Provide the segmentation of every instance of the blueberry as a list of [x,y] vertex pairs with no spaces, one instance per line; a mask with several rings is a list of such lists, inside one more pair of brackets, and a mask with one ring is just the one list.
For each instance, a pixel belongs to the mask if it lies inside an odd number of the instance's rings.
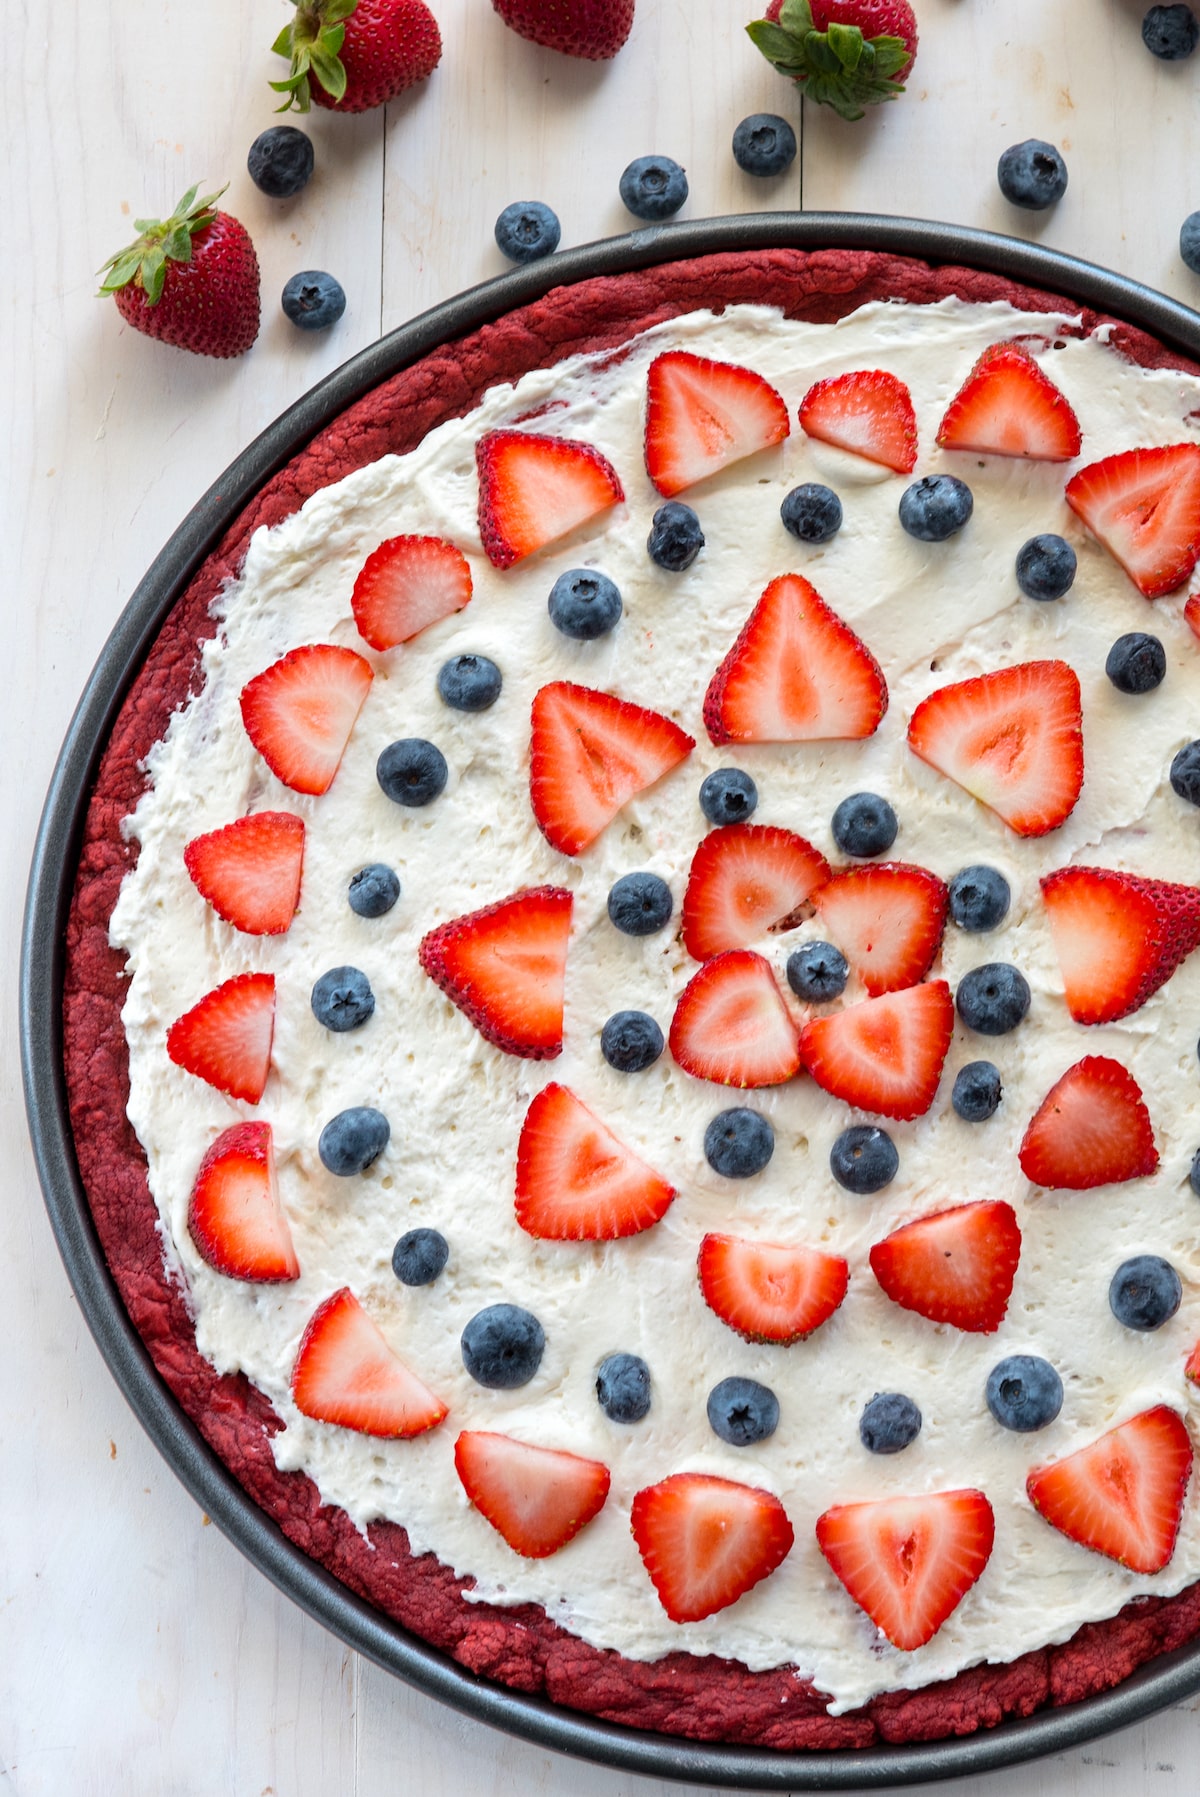
[[368,978],[359,970],[351,966],[341,966],[328,971],[315,982],[311,995],[311,1006],[317,1021],[333,1032],[342,1033],[359,1027],[371,1017],[375,1008],[374,996]]
[[1200,211],[1189,214],[1180,228],[1179,245],[1181,259],[1190,270],[1200,273]]
[[857,1195],[870,1195],[886,1187],[896,1175],[899,1165],[899,1157],[893,1141],[886,1131],[877,1126],[857,1125],[848,1128],[837,1137],[830,1152],[830,1167],[834,1177],[843,1188]]
[[392,1253],[392,1269],[398,1281],[407,1286],[422,1286],[434,1282],[445,1268],[449,1254],[448,1243],[441,1233],[431,1228],[423,1227],[406,1232],[397,1242]]
[[1189,1172],[1189,1183],[1194,1194],[1200,1197],[1200,1149],[1198,1149],[1193,1158]]
[[377,762],[377,779],[384,793],[395,802],[406,807],[420,807],[429,803],[443,791],[448,777],[447,763],[440,750],[433,744],[423,739],[412,738],[395,741],[382,750]]
[[835,946],[817,940],[804,945],[790,954],[786,966],[786,977],[793,992],[801,999],[811,1003],[825,1003],[839,996],[845,988],[849,970],[846,958]]
[[1002,1084],[999,1069],[992,1063],[983,1060],[970,1063],[961,1068],[954,1081],[951,1098],[953,1108],[960,1118],[970,1123],[986,1121],[996,1112],[1002,1095]]
[[833,815],[831,828],[835,841],[845,854],[857,858],[868,859],[886,852],[894,843],[898,829],[897,816],[888,801],[875,794],[863,792],[851,795],[839,803]]
[[498,698],[502,684],[501,672],[497,665],[487,657],[468,653],[455,656],[443,664],[437,675],[437,687],[442,700],[451,708],[466,712],[478,712],[489,708]]
[[591,640],[606,634],[614,628],[622,614],[622,600],[617,586],[607,575],[586,569],[573,569],[560,575],[551,589],[548,600],[549,615],[556,628],[564,635],[577,640]]
[[956,1005],[963,1022],[975,1032],[991,1036],[1006,1034],[1020,1023],[1028,1011],[1031,1000],[1030,987],[1022,974],[1012,965],[995,963],[985,965],[966,974],[960,982],[956,994]]
[[1200,806],[1200,741],[1193,741],[1182,748],[1173,759],[1170,770],[1170,784],[1177,795],[1194,805]]
[[1072,586],[1077,572],[1077,558],[1074,550],[1062,537],[1051,533],[1044,533],[1027,540],[1018,552],[1016,560],[1016,577],[1019,588],[1027,597],[1040,602],[1054,601],[1062,597]]
[[633,1010],[617,1012],[606,1021],[601,1034],[601,1049],[605,1060],[616,1070],[628,1073],[640,1072],[652,1065],[661,1056],[664,1046],[663,1034],[655,1020],[645,1013]]
[[1063,1399],[1062,1381],[1054,1367],[1038,1356],[1012,1355],[997,1363],[988,1376],[985,1391],[987,1405],[994,1419],[1004,1428],[1019,1432],[1031,1432],[1045,1427],[1059,1415]]
[[721,768],[707,776],[700,787],[699,800],[703,815],[713,824],[719,826],[746,821],[755,811],[758,801],[757,788],[752,778],[742,770],[734,768]]
[[663,220],[677,213],[688,197],[688,184],[684,170],[671,159],[659,156],[643,156],[632,161],[622,173],[619,184],[620,197],[628,210],[638,218],[653,221]]
[[1057,202],[1066,191],[1068,180],[1067,168],[1059,151],[1050,143],[1036,139],[1030,139],[1005,150],[999,159],[997,177],[1002,194],[1013,204],[1024,209],[1042,210]]
[[917,1404],[903,1393],[875,1393],[864,1408],[859,1425],[859,1433],[864,1446],[872,1453],[886,1455],[898,1453],[909,1446],[919,1435],[922,1425],[922,1416]]
[[743,118],[733,133],[732,148],[735,161],[743,171],[754,176],[769,177],[783,173],[793,162],[797,153],[797,142],[794,130],[787,120],[777,115],[759,113]]
[[1200,26],[1190,7],[1184,4],[1153,5],[1144,16],[1141,30],[1144,44],[1155,57],[1165,60],[1180,60],[1192,55],[1200,38]]
[[1143,632],[1130,632],[1118,638],[1108,653],[1105,665],[1106,675],[1117,690],[1131,696],[1143,694],[1159,687],[1166,673],[1166,655],[1161,641],[1153,635]]
[[703,547],[705,540],[698,516],[689,506],[677,501],[668,501],[654,513],[647,543],[648,555],[657,565],[671,572],[682,572],[692,564]]
[[559,219],[550,207],[539,201],[513,202],[504,208],[496,220],[494,229],[495,241],[502,254],[515,263],[525,264],[547,256],[557,249],[562,234]]
[[337,1114],[325,1125],[318,1142],[319,1157],[328,1171],[341,1177],[348,1177],[365,1171],[383,1152],[390,1138],[390,1126],[385,1115],[370,1107],[353,1107]]
[[775,1432],[779,1421],[779,1403],[774,1393],[767,1387],[752,1379],[734,1376],[720,1381],[710,1392],[707,1402],[708,1421],[715,1434],[725,1442],[740,1447],[752,1445],[769,1437]]
[[286,282],[281,295],[282,309],[291,322],[303,330],[320,330],[330,327],[342,317],[346,307],[346,295],[339,282],[327,272],[309,270],[294,275]]
[[811,544],[821,544],[832,538],[840,528],[843,520],[843,509],[839,498],[831,489],[819,483],[809,482],[793,488],[781,502],[780,515],[785,528],[798,540]]
[[305,186],[313,173],[315,158],[312,142],[304,132],[292,126],[282,125],[267,129],[255,139],[248,154],[247,165],[251,179],[260,190],[272,198],[291,198]]
[[1113,1276],[1109,1289],[1109,1302],[1113,1315],[1125,1327],[1142,1332],[1155,1331],[1177,1313],[1182,1299],[1182,1286],[1179,1276],[1170,1263],[1158,1256],[1145,1254],[1133,1257],[1122,1264]]
[[634,872],[619,878],[610,889],[607,905],[610,920],[621,933],[635,937],[648,936],[663,928],[672,915],[673,903],[670,888],[659,876],[645,872]]
[[651,1382],[649,1369],[644,1359],[629,1353],[616,1353],[606,1357],[598,1368],[595,1385],[597,1399],[602,1410],[611,1421],[624,1424],[633,1424],[643,1419],[649,1411],[651,1402]]
[[956,477],[943,474],[922,477],[905,489],[899,503],[899,516],[903,529],[913,538],[928,542],[939,542],[947,539],[965,526],[973,512],[973,498],[970,488]]
[[399,899],[401,888],[400,881],[392,869],[380,863],[366,865],[351,877],[348,890],[349,907],[358,915],[366,918],[377,918],[387,913]]
[[704,1139],[704,1152],[709,1165],[718,1173],[729,1178],[744,1178],[758,1173],[769,1163],[774,1150],[774,1131],[770,1122],[759,1113],[744,1107],[735,1107],[718,1113],[707,1126]]
[[494,1389],[512,1389],[527,1384],[538,1371],[545,1347],[545,1333],[538,1319],[528,1311],[512,1304],[498,1303],[481,1310],[468,1322],[461,1335],[462,1360],[467,1371],[480,1385]]
[[952,878],[949,888],[949,912],[958,928],[974,933],[986,932],[996,928],[1008,912],[1011,895],[1008,880],[997,870],[981,863],[963,869]]

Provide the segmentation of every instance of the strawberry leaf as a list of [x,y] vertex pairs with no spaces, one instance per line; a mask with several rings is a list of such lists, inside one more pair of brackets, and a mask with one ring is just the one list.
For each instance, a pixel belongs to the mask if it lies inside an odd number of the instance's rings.
[[785,0],[777,24],[761,18],[746,27],[752,42],[777,70],[797,83],[805,97],[830,106],[846,119],[862,118],[866,107],[892,99],[905,90],[895,78],[911,59],[912,50],[902,37],[886,35],[866,39],[859,27],[831,21],[824,32],[814,29],[809,0]]
[[101,270],[105,277],[99,292],[105,296],[133,283],[142,289],[148,304],[157,304],[162,294],[170,262],[187,263],[192,259],[192,237],[209,227],[217,216],[216,203],[224,192],[224,187],[199,199],[198,183],[189,189],[166,220],[138,219],[134,224],[139,234],[136,242],[108,259]]

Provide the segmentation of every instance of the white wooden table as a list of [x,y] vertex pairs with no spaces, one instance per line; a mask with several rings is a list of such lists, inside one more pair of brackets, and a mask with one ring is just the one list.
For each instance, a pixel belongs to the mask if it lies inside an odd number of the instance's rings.
[[[2,927],[6,939],[0,1240],[0,1792],[22,1797],[107,1797],[108,1793],[285,1797],[485,1797],[570,1790],[578,1797],[654,1797],[676,1788],[567,1762],[457,1717],[354,1656],[278,1594],[203,1517],[141,1433],[100,1360],[65,1279],[41,1204],[25,1131],[16,1052],[16,947],[29,849],[57,748],[92,662],[140,574],[188,507],[242,446],[311,383],[382,332],[502,268],[491,225],[504,203],[538,196],[558,210],[567,246],[629,228],[616,183],[625,162],[646,151],[675,155],[689,170],[688,217],[800,205],[912,214],[1029,235],[1200,303],[1200,282],[1177,259],[1178,224],[1200,201],[1200,63],[1156,64],[1139,43],[1140,0],[916,0],[923,40],[910,94],[857,127],[806,109],[801,158],[787,175],[764,183],[739,173],[728,149],[734,124],[754,109],[799,114],[792,90],[759,59],[741,33],[753,0],[640,0],[633,37],[613,65],[577,64],[516,39],[483,0],[433,0],[446,44],[441,68],[418,94],[361,119],[311,115],[318,174],[295,202],[268,202],[244,173],[249,142],[273,120],[268,47],[285,15],[276,0],[62,0],[27,6],[7,7],[5,349],[8,461],[0,485],[5,514]],[[112,305],[95,302],[93,270],[130,235],[134,215],[162,213],[193,180],[228,181],[227,205],[253,232],[264,271],[265,325],[250,356],[219,364],[164,349],[124,329]],[[962,1797],[1195,1797],[1200,1699],[1120,1736],[1037,1765],[962,1783]],[[994,183],[999,151],[1031,135],[1058,142],[1071,170],[1067,198],[1049,215],[1016,213]],[[334,271],[350,296],[345,319],[331,334],[301,336],[277,309],[284,279],[307,266]]]

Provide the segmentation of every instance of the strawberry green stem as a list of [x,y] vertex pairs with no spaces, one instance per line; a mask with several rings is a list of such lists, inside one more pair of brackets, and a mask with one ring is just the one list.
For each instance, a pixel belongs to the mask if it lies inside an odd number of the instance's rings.
[[226,188],[199,199],[197,185],[189,189],[166,220],[137,219],[134,227],[141,233],[134,243],[108,259],[99,272],[105,277],[99,290],[99,296],[109,295],[131,284],[143,289],[147,304],[154,305],[161,299],[168,262],[188,263],[191,259],[193,237],[211,225],[217,216],[216,203]]
[[834,108],[845,119],[863,118],[866,106],[892,100],[905,89],[894,77],[910,62],[910,49],[901,37],[887,35],[865,38],[860,28],[831,21],[824,32],[814,29],[810,0],[785,0],[777,22],[760,18],[746,27],[751,40],[772,65],[799,84],[805,97]]

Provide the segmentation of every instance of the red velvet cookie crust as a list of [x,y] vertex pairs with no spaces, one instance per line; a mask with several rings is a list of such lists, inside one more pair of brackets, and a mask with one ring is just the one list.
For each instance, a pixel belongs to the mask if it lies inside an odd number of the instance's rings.
[[242,1376],[219,1376],[197,1350],[184,1290],[166,1274],[144,1154],[127,1119],[128,1059],[120,1015],[125,996],[124,957],[108,945],[109,922],[122,880],[138,854],[120,829],[145,787],[143,761],[173,713],[200,684],[200,646],[217,629],[209,610],[226,582],[238,574],[253,530],[281,522],[317,491],[387,454],[407,452],[438,424],[471,410],[489,387],[581,352],[614,351],[640,330],[687,312],[742,303],[776,305],[794,319],[831,323],[871,300],[1006,300],[1018,308],[1078,314],[1081,334],[1109,322],[1112,343],[1142,367],[1200,370],[1141,331],[1053,295],[970,269],[866,252],[781,250],[718,255],[576,283],[428,355],[351,407],[263,488],[198,572],[161,630],[118,716],[91,798],[68,924],[64,1009],[65,1065],[77,1157],[101,1243],[126,1308],[165,1383],[212,1448],[258,1505],[300,1549],[377,1608],[475,1673],[583,1712],[653,1732],[786,1750],[859,1748],[961,1735],[1110,1688],[1148,1660],[1200,1634],[1200,1584],[1170,1599],[1137,1599],[1111,1620],[1084,1626],[1067,1643],[1028,1653],[1006,1665],[983,1665],[916,1692],[892,1691],[841,1717],[829,1717],[820,1693],[788,1668],[756,1673],[734,1662],[677,1652],[647,1664],[588,1646],[531,1605],[504,1609],[463,1599],[470,1586],[429,1555],[414,1558],[399,1524],[375,1522],[364,1539],[344,1511],[324,1505],[307,1475],[276,1470],[269,1438],[282,1425],[266,1398]]

